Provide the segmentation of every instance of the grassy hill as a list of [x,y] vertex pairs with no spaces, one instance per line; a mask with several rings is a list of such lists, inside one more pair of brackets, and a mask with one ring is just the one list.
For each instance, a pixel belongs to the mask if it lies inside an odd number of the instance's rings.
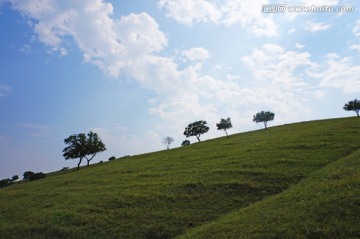
[[359,216],[360,210],[360,121],[356,117],[299,123],[233,135],[229,139],[225,137],[207,141],[176,149],[129,157],[95,165],[76,171],[54,173],[41,180],[16,184],[0,190],[0,238],[189,238],[360,238]]

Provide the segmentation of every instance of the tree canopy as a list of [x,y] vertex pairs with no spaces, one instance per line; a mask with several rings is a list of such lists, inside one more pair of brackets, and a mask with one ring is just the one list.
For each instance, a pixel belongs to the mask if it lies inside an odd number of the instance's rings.
[[169,136],[165,136],[167,137],[164,137],[162,142],[166,145],[168,151],[170,148],[171,143],[175,140],[171,137]]
[[358,115],[356,116],[359,117],[360,107],[360,101],[356,99],[352,100],[354,101],[350,101],[344,105],[346,106],[343,107],[344,110],[349,111],[356,111],[354,112]]
[[255,115],[253,117],[253,121],[257,123],[259,122],[263,122],[264,124],[265,129],[267,129],[267,125],[268,121],[270,121],[274,120],[275,114],[269,111],[263,112],[265,111],[260,111],[262,112],[259,112]]
[[66,160],[79,158],[79,162],[77,168],[78,170],[83,158],[86,158],[87,162],[87,166],[89,166],[90,161],[95,157],[97,153],[102,152],[106,150],[105,146],[97,134],[90,131],[87,135],[83,133],[71,135],[63,141],[68,145],[63,151],[63,155]]
[[206,126],[207,122],[202,120],[198,121],[197,121],[190,124],[185,128],[184,134],[186,137],[195,136],[198,140],[200,143],[200,138],[201,134],[208,132],[209,128],[210,127]]
[[219,123],[216,124],[218,130],[224,130],[226,134],[227,138],[229,138],[227,131],[227,129],[233,128],[232,127],[231,119],[229,118],[225,119],[221,119]]

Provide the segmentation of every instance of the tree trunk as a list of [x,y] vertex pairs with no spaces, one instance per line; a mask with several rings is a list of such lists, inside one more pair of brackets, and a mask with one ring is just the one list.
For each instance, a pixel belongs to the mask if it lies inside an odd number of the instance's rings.
[[228,140],[229,138],[228,134],[226,130],[224,130],[226,134],[227,138]]
[[264,123],[265,129],[267,129],[267,122],[265,120]]
[[200,140],[200,136],[196,136],[196,137],[198,140],[198,142],[202,142]]
[[90,161],[94,158],[96,154],[92,155],[92,156],[89,160],[86,156],[87,162],[87,166],[89,166]]
[[82,158],[81,156],[79,162],[77,166],[77,170],[79,170],[81,162],[82,162]]

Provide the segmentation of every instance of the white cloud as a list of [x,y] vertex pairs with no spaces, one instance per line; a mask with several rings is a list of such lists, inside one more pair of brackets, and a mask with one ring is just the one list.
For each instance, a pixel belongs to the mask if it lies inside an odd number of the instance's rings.
[[106,73],[114,77],[118,76],[121,70],[141,58],[155,53],[163,49],[167,44],[167,39],[164,33],[159,30],[159,26],[153,18],[146,13],[132,14],[116,19],[112,18],[113,10],[112,4],[100,0],[78,1],[65,0],[61,1],[41,0],[43,1],[31,0],[13,0],[12,3],[15,9],[19,10],[23,15],[31,19],[38,40],[47,46],[50,52],[59,52],[60,55],[66,55],[68,51],[67,47],[69,39],[73,39],[78,47],[83,53],[84,61],[94,64],[100,68]]
[[310,59],[311,55],[307,52],[299,53],[291,51],[287,51],[280,46],[271,44],[264,44],[261,49],[255,49],[251,55],[242,57],[244,64],[251,68],[255,79],[261,81],[270,81],[274,84],[279,84],[282,86],[293,86],[302,85],[306,84],[301,80],[301,77],[295,77],[294,74],[296,69],[303,67],[308,67],[313,64]]
[[305,29],[311,32],[315,32],[328,29],[329,27],[330,29],[330,25],[327,25],[323,23],[317,22],[307,21],[306,24]]
[[11,92],[11,88],[9,86],[1,85],[0,86],[0,97],[4,97],[5,96]]
[[356,93],[360,92],[360,80],[359,82],[360,74],[360,65],[352,65],[352,59],[347,57],[341,57],[335,53],[331,53],[326,56],[326,62],[310,73],[311,76],[315,78],[320,80],[320,87],[341,89],[345,93]]
[[165,8],[167,12],[167,16],[170,17],[183,24],[192,25],[197,22],[220,24],[228,26],[236,24],[240,24],[243,28],[247,28],[257,36],[267,36],[269,37],[278,35],[276,34],[277,27],[270,15],[268,16],[262,14],[261,9],[262,5],[270,2],[267,0],[254,1],[250,0],[239,1],[235,0],[226,0],[222,2],[218,2],[206,0],[198,0],[194,1],[188,0],[183,1],[169,0],[159,0],[159,8]]
[[160,8],[166,8],[167,12],[167,17],[172,17],[177,21],[183,24],[192,26],[194,22],[209,22],[218,23],[221,17],[221,13],[218,9],[216,5],[206,0],[184,0],[180,1],[168,0],[160,0],[158,4]]
[[351,46],[350,49],[359,51],[360,53],[360,44],[355,44]]
[[265,44],[259,49],[254,49],[252,54],[241,58],[242,62],[251,70],[253,77],[253,87],[248,89],[241,94],[244,98],[247,105],[258,105],[260,109],[264,109],[269,108],[275,112],[282,123],[304,117],[311,112],[311,107],[309,103],[312,99],[321,97],[325,94],[315,86],[317,82],[312,80],[308,72],[318,65],[311,60],[311,54],[307,52],[301,52],[289,51],[280,46],[271,44]]
[[188,60],[192,61],[201,60],[199,61],[208,59],[211,55],[210,55],[209,51],[201,47],[196,47],[198,48],[191,48],[190,50],[184,51],[183,50],[182,55],[186,57]]

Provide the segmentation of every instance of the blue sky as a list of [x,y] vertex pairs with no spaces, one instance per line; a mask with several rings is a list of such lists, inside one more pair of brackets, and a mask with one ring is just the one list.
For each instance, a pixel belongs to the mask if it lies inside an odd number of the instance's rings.
[[[233,126],[229,134],[260,129],[261,125],[252,122],[252,115],[262,110],[269,110],[275,113],[275,119],[269,126],[309,120],[353,116],[354,112],[346,112],[342,108],[345,103],[360,96],[360,18],[358,1],[319,0],[315,1],[245,0],[156,0],[115,1],[93,0],[84,1],[64,0],[0,0],[0,178],[10,177],[15,174],[22,175],[26,170],[48,172],[76,166],[77,160],[65,160],[61,154],[65,145],[63,140],[72,134],[93,131],[98,133],[108,150],[96,156],[94,162],[105,161],[111,156],[131,155],[166,149],[161,142],[163,137],[172,136],[175,140],[171,147],[178,147],[185,138],[183,131],[188,124],[198,120],[206,120],[211,130],[202,136],[203,140],[223,136],[225,132],[217,131],[215,125],[222,118],[231,117]],[[288,6],[325,6],[337,8],[345,6],[354,8],[349,12],[289,12]],[[261,12],[265,4],[284,4],[286,8],[280,13]]]

